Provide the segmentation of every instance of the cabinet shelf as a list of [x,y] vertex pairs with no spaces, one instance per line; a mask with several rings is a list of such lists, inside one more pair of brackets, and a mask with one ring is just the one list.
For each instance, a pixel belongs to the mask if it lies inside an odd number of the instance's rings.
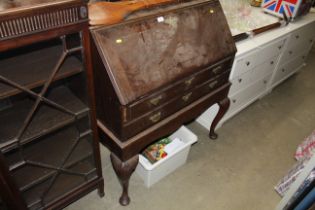
[[[81,123],[81,127],[84,127],[84,123],[88,125],[90,121],[84,117],[88,117],[89,109],[75,96],[72,93],[66,86],[62,86],[53,89],[48,95],[48,99],[72,112],[74,115],[65,112],[57,109],[43,102],[40,105],[34,116],[27,127],[24,133],[22,134],[20,142],[22,145],[29,142],[38,137],[43,136],[49,133],[73,122],[77,119],[86,119]],[[5,152],[16,147],[18,142],[16,136],[32,106],[35,102],[29,98],[16,103],[11,107],[0,112],[0,122],[7,122],[0,127],[0,147],[3,152]]]
[[[5,78],[18,84],[29,89],[35,88],[43,85],[49,77],[61,54],[63,49],[62,46],[57,44],[52,46],[39,48],[33,51],[23,49],[15,50],[16,52],[11,52],[6,55],[1,55],[0,60],[0,75]],[[63,79],[76,74],[82,72],[83,68],[81,62],[75,54],[68,56],[62,65],[58,73],[54,78],[54,81],[58,80]],[[22,91],[5,83],[0,80],[0,100],[17,94]],[[11,54],[15,54],[17,53],[20,55],[14,56],[10,56]]]
[[89,174],[87,178],[65,174],[60,174],[57,179],[54,185],[44,198],[42,198],[43,193],[47,190],[50,180],[48,180],[27,191],[22,194],[26,202],[29,209],[42,209],[46,206],[53,202],[54,200],[74,191],[91,181],[97,178],[96,170],[94,165],[93,165],[88,161],[86,161],[73,167],[77,170],[85,170],[88,168],[90,169]]
[[[11,173],[14,180],[25,199],[30,209],[39,209],[48,203],[68,192],[97,177],[93,155],[92,140],[92,135],[90,130],[82,134],[81,135],[75,126],[72,125],[47,136],[39,140],[35,143],[26,145],[21,154],[18,149],[9,153],[5,154],[5,156],[9,165],[19,165],[17,168],[11,169]],[[57,174],[57,178],[54,183],[50,186],[53,181],[53,179]],[[23,161],[20,156],[23,155]]]
[[[78,164],[86,161],[92,157],[92,147],[91,143],[92,139],[90,132],[86,132],[78,141],[79,141],[73,151],[71,149],[72,145],[77,141],[78,132],[74,126],[71,126],[48,137],[41,140],[37,143],[24,148],[23,153],[24,161],[19,156],[19,151],[12,152],[6,156],[9,162],[14,165],[14,164],[19,166],[11,170],[12,175],[21,191],[26,191],[35,186],[49,179],[58,172],[59,167],[62,165],[64,159],[70,153],[69,157],[62,168],[66,169],[70,169],[74,167]],[[91,170],[87,170],[79,173],[87,173]],[[36,163],[35,165],[31,163]]]

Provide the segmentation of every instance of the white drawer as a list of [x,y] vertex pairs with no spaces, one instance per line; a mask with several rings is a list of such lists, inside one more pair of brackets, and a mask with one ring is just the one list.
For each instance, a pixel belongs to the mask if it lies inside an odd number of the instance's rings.
[[277,56],[283,51],[285,42],[285,38],[284,38],[277,40],[260,48],[259,56],[261,61],[263,61],[260,63],[262,63],[268,59],[273,57]]
[[288,40],[288,43],[292,45],[298,44],[300,42],[306,38],[307,38],[306,32],[308,31],[305,28],[305,27],[302,28],[292,32]]
[[277,64],[279,57],[280,56],[276,56],[274,57],[268,59],[268,60],[254,68],[252,71],[251,77],[251,81],[254,82],[259,80],[267,76],[268,75],[272,74]]
[[[293,48],[293,46],[297,45],[301,45],[308,46],[312,44],[314,42],[315,38],[315,24],[313,23],[314,24],[307,25],[300,29],[292,32],[292,33],[288,41],[288,47],[286,48]],[[305,50],[304,48],[303,52]]]
[[293,59],[299,55],[302,53],[300,52],[309,51],[311,48],[313,43],[313,39],[311,43],[310,40],[306,39],[303,40],[294,45],[291,45],[285,50],[281,59],[280,65],[284,64]]
[[230,114],[234,112],[237,112],[244,108],[254,101],[260,96],[267,90],[267,85],[271,76],[272,75],[268,75],[268,76],[254,83],[247,88],[242,91],[237,93],[237,94],[229,96],[229,97],[231,101],[230,109],[229,110]]
[[238,92],[243,90],[245,87],[250,85],[251,81],[251,71],[249,71],[237,77],[232,80],[231,81],[232,84],[230,89],[229,94],[234,94]]
[[302,36],[299,38],[306,39],[314,39],[315,37],[315,24],[313,21],[313,23],[306,25],[294,34],[298,35]]
[[274,77],[272,82],[272,86],[274,86],[276,85],[283,80],[289,76],[287,75],[289,75],[296,71],[304,64],[305,60],[305,56],[307,55],[308,51],[303,52],[305,53],[301,53],[289,62],[279,67]]
[[235,59],[230,78],[233,79],[243,74],[249,70],[250,69],[254,68],[258,64],[260,59],[259,52],[260,51],[255,50],[241,57]]

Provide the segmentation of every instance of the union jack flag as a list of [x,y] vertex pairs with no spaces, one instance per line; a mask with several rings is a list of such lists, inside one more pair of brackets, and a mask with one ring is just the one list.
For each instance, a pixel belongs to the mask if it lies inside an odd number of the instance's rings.
[[264,0],[264,4],[261,6],[266,10],[264,11],[270,12],[277,15],[282,17],[283,13],[285,13],[287,17],[294,17],[296,13],[296,11],[301,2],[301,0]]

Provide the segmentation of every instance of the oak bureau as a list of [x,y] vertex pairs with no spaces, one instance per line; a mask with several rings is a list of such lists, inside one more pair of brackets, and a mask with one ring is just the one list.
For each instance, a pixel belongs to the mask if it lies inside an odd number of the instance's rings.
[[194,119],[213,104],[218,103],[221,109],[212,124],[209,136],[213,139],[217,138],[214,129],[217,124],[229,107],[229,100],[227,96],[230,87],[229,76],[236,51],[235,44],[220,4],[218,0],[211,0],[207,1],[195,1],[159,7],[135,14],[122,23],[108,26],[91,27],[91,56],[88,60],[94,73],[94,97],[96,104],[96,113],[101,142],[111,150],[111,161],[123,188],[123,192],[119,202],[123,205],[127,205],[130,201],[128,194],[128,187],[129,179],[138,162],[138,155],[146,146],[160,138],[172,133],[182,125]]

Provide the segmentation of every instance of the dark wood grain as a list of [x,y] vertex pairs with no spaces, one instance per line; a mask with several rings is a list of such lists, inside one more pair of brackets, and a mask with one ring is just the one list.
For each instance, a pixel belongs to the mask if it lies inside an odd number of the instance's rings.
[[2,154],[1,152],[0,155],[0,194],[3,202],[5,202],[9,209],[27,210],[26,204],[23,198],[19,192],[15,183],[9,173],[8,167],[5,164],[5,159]]
[[24,1],[16,0],[9,1],[5,0],[0,2],[0,79],[0,99],[6,101],[5,106],[1,107],[0,118],[8,123],[0,128],[1,145],[0,176],[0,193],[2,199],[10,209],[61,209],[90,192],[98,188],[100,196],[104,196],[104,182],[102,177],[100,156],[94,108],[89,109],[92,103],[87,95],[87,89],[92,93],[91,83],[87,87],[85,67],[87,63],[85,58],[89,47],[88,21],[86,0],[59,0],[55,1],[29,0]]
[[128,205],[130,203],[130,199],[128,193],[129,185],[129,181],[131,176],[135,169],[138,164],[139,159],[138,155],[136,155],[128,160],[123,162],[113,153],[111,153],[110,158],[111,156],[111,161],[114,169],[117,175],[118,176],[123,189],[122,194],[119,200],[120,204],[124,206]]
[[[30,124],[25,132],[22,136],[22,140],[20,143],[24,144],[29,142],[35,139],[59,128],[69,124],[76,120],[76,114],[80,119],[87,115],[88,117],[89,111],[88,107],[84,104],[77,98],[65,87],[61,86],[54,90],[48,95],[47,99],[51,100],[73,112],[73,115],[69,114],[43,103],[40,106],[36,116],[32,120]],[[30,108],[34,104],[34,100],[26,99],[16,103],[11,107],[0,112],[0,119],[2,122],[6,122],[0,129],[1,136],[0,147],[2,151],[7,151],[17,146],[17,139],[15,139],[16,135],[24,120]],[[85,119],[86,122],[82,122],[82,127],[88,127],[88,119]]]
[[198,7],[194,7],[186,10],[181,10],[176,13],[158,14],[164,18],[164,22],[158,23],[155,16],[139,21],[134,21],[112,27],[103,27],[91,31],[97,46],[98,51],[103,61],[107,60],[104,64],[121,104],[126,105],[149,93],[172,83],[193,73],[216,63],[227,56],[232,56],[236,49],[228,27],[222,27],[226,22],[223,12],[221,8],[216,1],[210,1],[210,3]]
[[[94,92],[97,122],[101,142],[111,150],[112,163],[119,179],[122,184],[122,195],[120,201],[121,205],[127,205],[130,201],[128,193],[128,183],[139,152],[151,143],[174,132],[183,124],[194,119],[215,103],[221,103],[226,100],[230,86],[229,77],[230,69],[234,59],[236,48],[221,7],[219,1],[212,0],[187,4],[179,4],[170,6],[172,10],[165,7],[157,9],[155,14],[153,8],[148,16],[142,15],[130,19],[122,23],[106,27],[91,28],[91,61],[90,70],[93,74]],[[217,122],[221,118],[217,117]]]
[[218,137],[219,136],[215,133],[215,129],[218,123],[223,117],[226,113],[227,112],[230,105],[230,101],[229,98],[226,98],[224,99],[218,103],[219,107],[219,110],[212,123],[210,127],[210,131],[209,136],[211,139],[217,139]]
[[101,137],[100,139],[102,143],[107,146],[123,161],[125,161],[132,157],[136,154],[140,153],[145,147],[149,145],[153,142],[157,140],[170,134],[178,129],[182,125],[189,122],[197,117],[212,105],[221,101],[225,98],[228,93],[231,84],[227,83],[217,90],[216,92],[210,93],[206,95],[182,109],[138,134],[128,139],[124,142],[118,137],[110,130],[99,121],[98,120],[98,125],[100,132]]
[[[39,49],[29,48],[14,50],[16,51],[7,52],[0,54],[0,63],[1,67],[0,71],[0,75],[10,80],[30,89],[43,85],[47,79],[53,67],[57,61],[61,54],[62,50],[62,45],[50,45]],[[83,70],[82,63],[77,58],[73,56],[69,56],[63,64],[62,67],[54,79],[56,81],[79,73]],[[9,85],[2,81],[0,81],[0,99],[2,99],[14,95],[21,92],[21,91]],[[54,44],[55,43],[47,42],[50,44]]]
[[130,1],[108,2],[97,2],[93,3],[93,2],[89,4],[89,16],[90,22],[89,20],[90,25],[110,25],[118,23],[123,21],[128,16],[132,13],[139,10],[144,9],[146,9],[154,7],[161,5],[172,3],[175,1],[171,0],[150,0],[142,1],[132,0]]

